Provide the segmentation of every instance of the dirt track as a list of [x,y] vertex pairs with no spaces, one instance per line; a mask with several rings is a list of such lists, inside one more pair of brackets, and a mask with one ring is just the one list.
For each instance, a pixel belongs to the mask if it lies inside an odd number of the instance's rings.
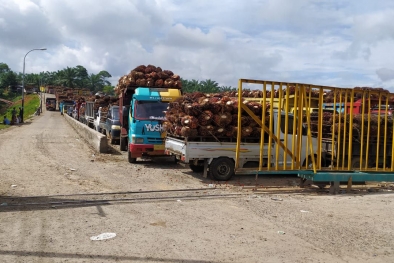
[[[113,149],[111,154],[97,154],[79,137],[58,112],[45,112],[22,126],[12,127],[0,133],[0,262],[215,262],[394,262],[394,256],[394,196],[388,187],[381,191],[372,193],[362,190],[348,194],[328,195],[326,191],[311,189],[301,190],[296,187],[297,177],[258,178],[258,191],[247,190],[241,186],[254,186],[254,176],[239,176],[215,189],[207,187],[213,182],[167,161],[147,162],[130,165],[125,154]],[[116,237],[101,241],[91,241],[90,237],[106,232],[116,233]],[[274,186],[286,186],[288,191],[276,192],[270,189]]]

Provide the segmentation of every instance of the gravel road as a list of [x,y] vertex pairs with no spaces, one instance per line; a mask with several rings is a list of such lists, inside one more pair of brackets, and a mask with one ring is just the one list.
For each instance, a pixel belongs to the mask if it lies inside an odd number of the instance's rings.
[[[297,177],[259,177],[257,191],[252,191],[251,186],[255,184],[254,176],[238,176],[228,183],[209,188],[214,182],[166,160],[141,162],[133,165],[128,163],[126,154],[119,152],[118,147],[113,147],[110,154],[98,154],[78,136],[58,112],[45,112],[40,116],[34,117],[22,125],[12,127],[0,133],[0,262],[250,262],[394,262],[394,196],[389,185],[376,192],[368,192],[366,186],[347,194],[331,195],[313,188],[301,190],[296,187]],[[104,240],[90,240],[103,233],[116,233],[115,237]],[[276,191],[272,186],[286,186],[286,190]]]

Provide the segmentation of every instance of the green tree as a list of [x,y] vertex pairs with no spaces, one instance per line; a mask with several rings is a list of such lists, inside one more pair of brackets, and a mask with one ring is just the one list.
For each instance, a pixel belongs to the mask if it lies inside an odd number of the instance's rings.
[[18,84],[17,78],[17,74],[12,71],[7,71],[9,72],[1,73],[0,76],[0,89],[3,90],[10,86],[14,86]]
[[61,79],[61,84],[65,86],[70,88],[74,88],[77,86],[78,78],[78,71],[74,68],[66,67],[66,68],[62,70],[60,74],[61,76],[60,81]]
[[233,91],[237,90],[237,89],[231,86],[222,86],[220,87],[219,88],[219,92]]
[[0,74],[6,73],[10,71],[11,71],[7,64],[5,63],[0,62]]
[[84,83],[88,77],[88,72],[86,68],[80,65],[79,65],[75,67],[76,75],[76,80],[75,80],[78,87],[83,87]]
[[217,82],[215,81],[210,80],[212,79],[208,79],[206,80],[201,82],[201,89],[200,91],[207,93],[214,93],[219,91],[219,87]]
[[93,74],[93,73],[88,76],[85,81],[84,84],[85,87],[92,91],[103,91],[103,88],[106,86],[110,85],[110,82],[107,80],[106,79],[112,76],[106,71],[101,71],[97,74]]
[[115,94],[114,92],[114,88],[116,87],[109,85],[107,85],[103,87],[103,92],[107,94],[108,95],[113,95]]

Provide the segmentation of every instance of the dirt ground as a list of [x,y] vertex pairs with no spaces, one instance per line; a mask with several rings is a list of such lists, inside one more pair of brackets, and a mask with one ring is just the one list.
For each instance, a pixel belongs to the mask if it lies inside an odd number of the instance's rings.
[[[166,160],[140,162],[136,164],[129,164],[125,153],[120,152],[118,146],[113,147],[110,154],[98,154],[79,137],[58,112],[45,112],[39,116],[35,117],[24,124],[0,132],[0,262],[251,262],[394,262],[394,197],[391,184],[382,184],[375,187],[361,186],[349,193],[343,191],[337,195],[329,195],[327,189],[321,190],[312,187],[304,189],[297,188],[298,180],[295,176],[259,177],[257,181],[250,175],[238,176],[226,183],[214,182]],[[116,233],[115,237],[104,240],[90,240],[103,233]]]

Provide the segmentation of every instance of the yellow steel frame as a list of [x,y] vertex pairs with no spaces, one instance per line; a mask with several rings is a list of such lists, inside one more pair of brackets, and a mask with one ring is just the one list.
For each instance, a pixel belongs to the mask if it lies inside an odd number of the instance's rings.
[[[340,171],[364,170],[394,171],[394,132],[388,137],[389,114],[388,110],[390,102],[394,103],[394,94],[378,91],[318,86],[306,84],[256,80],[240,79],[238,83],[238,115],[236,153],[235,168],[240,169],[241,147],[242,113],[245,112],[261,127],[258,171],[268,171],[312,169],[314,173],[321,170]],[[250,85],[258,84],[262,92],[262,98],[251,99],[270,106],[268,111],[262,106],[261,118],[254,114],[243,102],[250,98],[242,98],[244,84]],[[323,137],[323,112],[324,94],[329,91],[333,93],[334,110],[331,117],[335,122],[330,137]],[[371,117],[371,101],[373,96],[378,98],[378,107],[386,106],[383,116],[383,111],[376,117],[378,122],[376,142],[371,142]],[[323,153],[327,148],[322,147],[325,142],[330,143],[329,151],[331,163],[330,167],[322,167]],[[311,117],[312,105],[314,110],[318,110],[317,124],[317,132],[312,135],[311,124]],[[358,133],[359,137],[354,134],[355,116],[359,114],[361,118],[361,126]],[[352,161],[359,157],[359,167],[352,167]],[[318,91],[318,99],[312,96],[312,91]],[[294,86],[294,95],[289,95],[289,89]],[[303,135],[303,126],[307,125],[307,133]],[[277,121],[273,122],[277,109],[278,113]],[[375,162],[375,167],[370,167],[371,162]],[[291,113],[293,122],[289,123]],[[312,167],[308,166],[310,157]],[[307,117],[303,123],[303,115]],[[291,165],[287,164],[290,157]],[[360,152],[355,152],[358,146]],[[291,134],[287,134],[292,127]],[[264,120],[269,119],[269,124]],[[392,127],[394,131],[394,120]],[[380,138],[382,132],[384,137]],[[354,110],[359,109],[359,113]],[[291,143],[288,138],[292,138]],[[356,96],[359,100],[355,101]]]

